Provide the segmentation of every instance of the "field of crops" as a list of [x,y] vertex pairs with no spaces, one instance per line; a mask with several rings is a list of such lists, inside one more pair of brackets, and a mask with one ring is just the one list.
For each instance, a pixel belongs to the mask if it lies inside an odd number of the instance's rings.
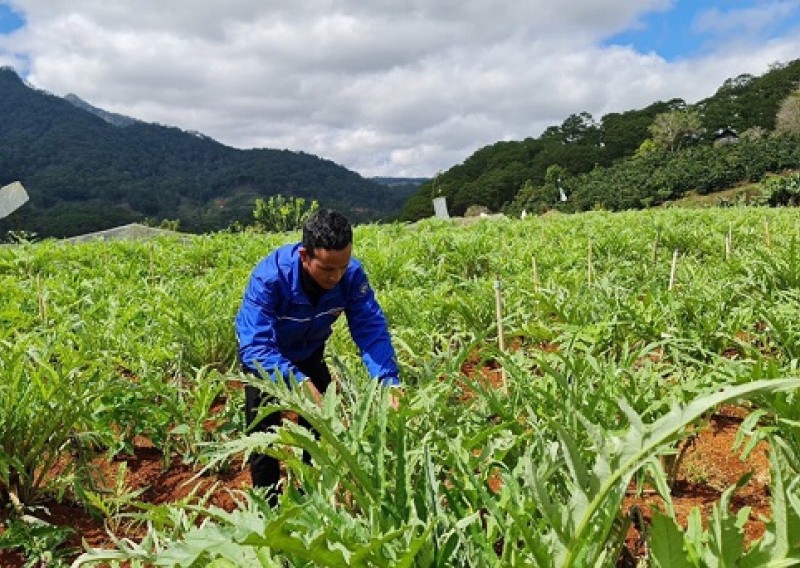
[[[263,384],[282,400],[282,410],[302,414],[320,433],[318,438],[290,422],[275,433],[243,436],[241,375],[237,372],[232,321],[252,266],[275,245],[297,239],[297,235],[217,234],[183,243],[167,239],[140,243],[26,244],[0,248],[0,552],[0,563],[149,566],[623,566],[641,562],[654,566],[788,566],[800,559],[800,404],[800,217],[794,209],[738,209],[549,215],[521,220],[493,219],[462,226],[432,219],[415,225],[358,226],[353,254],[362,260],[389,320],[406,387],[399,411],[389,409],[386,393],[368,378],[345,327],[337,328],[326,352],[339,389],[329,391],[321,408],[286,387]],[[674,507],[678,483],[700,485],[711,477],[712,464],[697,456],[689,473],[683,449],[724,409],[734,410],[737,432],[736,456],[768,451],[763,520],[739,494],[751,479],[711,488],[704,507],[686,516]],[[289,488],[276,510],[240,486],[242,457],[257,449],[285,459]],[[134,486],[128,477],[145,446],[167,472],[178,467],[206,482],[171,503],[145,498],[154,488]],[[81,527],[54,523],[48,509],[66,503],[86,511],[117,537],[81,542]],[[497,282],[502,302],[502,342],[498,339]],[[315,468],[298,459],[301,448],[313,455]]]

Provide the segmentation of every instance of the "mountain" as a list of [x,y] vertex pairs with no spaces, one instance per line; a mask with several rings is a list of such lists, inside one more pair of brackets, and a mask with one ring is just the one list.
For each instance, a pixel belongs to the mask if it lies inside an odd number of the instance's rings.
[[369,180],[333,162],[306,153],[271,149],[242,150],[228,147],[208,137],[171,127],[143,122],[104,112],[74,97],[67,100],[27,86],[11,68],[0,68],[0,187],[18,179],[28,191],[32,201],[0,223],[0,236],[11,230],[33,231],[40,236],[66,237],[138,221],[178,219],[183,230],[201,232],[224,229],[235,221],[251,223],[255,199],[279,194],[319,201],[321,206],[342,210],[356,223],[394,218],[414,188],[391,187]]
[[416,178],[394,177],[376,177],[369,178],[384,185],[393,186],[403,186],[407,185],[418,186],[430,179],[417,177]]
[[428,181],[428,178],[414,178],[392,177],[372,177],[370,179],[380,184],[401,192],[408,197],[414,194],[418,191],[420,185]]
[[78,108],[89,112],[101,118],[110,124],[120,127],[126,127],[138,122],[136,119],[123,115],[106,111],[100,108],[94,106],[85,101],[73,93],[69,93],[63,98]]
[[[598,121],[588,112],[573,113],[559,126],[550,126],[537,138],[529,138],[519,141],[503,141],[481,148],[464,161],[419,186],[418,190],[404,205],[400,219],[414,220],[433,214],[431,196],[445,196],[451,214],[462,215],[470,205],[485,205],[495,212],[508,207],[523,193],[529,197],[545,193],[559,196],[558,185],[568,179],[577,180],[592,173],[592,200],[589,205],[611,207],[611,203],[656,203],[675,188],[662,187],[658,195],[636,195],[634,199],[619,199],[626,196],[596,194],[596,186],[601,183],[607,193],[619,192],[619,169],[611,167],[631,159],[651,135],[649,128],[659,114],[683,110],[697,112],[702,123],[701,135],[691,141],[697,148],[711,145],[717,131],[729,128],[743,134],[748,131],[773,132],[779,103],[800,87],[800,59],[783,64],[776,64],[760,77],[744,74],[724,81],[715,94],[692,105],[678,98],[667,101],[656,101],[644,108],[606,114]],[[686,186],[707,187],[709,182],[702,180],[686,180]],[[742,167],[751,175],[758,167]],[[540,202],[558,203],[545,196]],[[767,155],[759,169],[773,158]],[[750,145],[742,144],[740,150],[751,149]],[[574,206],[571,200],[564,209]]]

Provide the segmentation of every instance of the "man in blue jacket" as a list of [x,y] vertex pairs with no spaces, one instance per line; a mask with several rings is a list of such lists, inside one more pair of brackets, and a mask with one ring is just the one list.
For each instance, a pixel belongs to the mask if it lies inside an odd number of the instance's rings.
[[[252,273],[236,320],[240,362],[246,372],[299,385],[319,404],[332,376],[323,358],[326,341],[332,333],[332,325],[344,313],[351,335],[371,376],[388,386],[400,385],[395,353],[384,316],[360,262],[352,257],[352,228],[344,216],[332,210],[320,210],[304,223],[302,242],[280,247],[259,262]],[[259,453],[249,458],[253,486],[269,488],[274,503],[281,474],[278,460]],[[280,423],[280,413],[275,413],[255,424],[259,406],[265,402],[258,387],[247,386],[245,392],[245,414],[252,431],[264,431]],[[391,397],[392,407],[397,405],[396,399]]]

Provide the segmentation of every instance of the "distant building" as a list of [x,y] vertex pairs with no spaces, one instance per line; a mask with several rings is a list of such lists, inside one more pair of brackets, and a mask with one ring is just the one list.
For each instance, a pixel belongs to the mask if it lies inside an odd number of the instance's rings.
[[737,132],[733,128],[729,127],[719,129],[714,135],[713,142],[714,145],[722,145],[735,143],[739,143],[739,137]]
[[133,223],[102,231],[86,234],[64,239],[64,241],[74,243],[92,241],[135,240],[144,240],[162,237],[168,237],[177,238],[184,242],[188,242],[192,237],[192,235]]

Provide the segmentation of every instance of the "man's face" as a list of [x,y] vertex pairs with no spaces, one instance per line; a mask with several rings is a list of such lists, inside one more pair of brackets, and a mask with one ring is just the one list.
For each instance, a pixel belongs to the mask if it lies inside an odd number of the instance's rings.
[[304,268],[314,281],[325,290],[329,290],[336,286],[343,276],[349,264],[352,250],[352,243],[343,249],[339,250],[317,248],[312,251],[308,251],[302,247],[299,250],[302,264]]

